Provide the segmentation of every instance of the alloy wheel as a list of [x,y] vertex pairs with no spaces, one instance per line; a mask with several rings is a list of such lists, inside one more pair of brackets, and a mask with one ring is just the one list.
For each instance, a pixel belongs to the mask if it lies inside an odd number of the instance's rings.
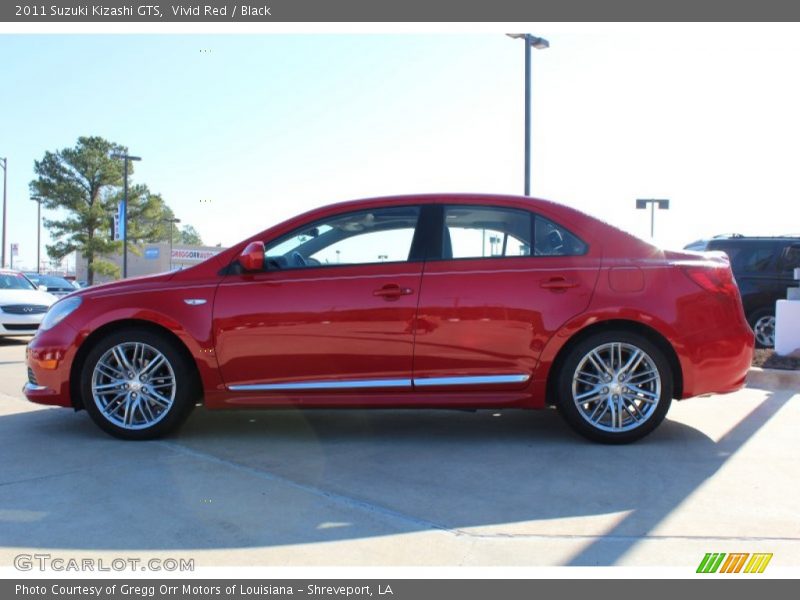
[[177,388],[175,374],[172,366],[164,354],[152,346],[141,342],[123,342],[113,346],[102,355],[95,365],[91,379],[91,392],[93,400],[102,416],[112,424],[127,430],[137,430],[149,428],[159,422],[168,414],[174,403]]
[[756,320],[753,327],[756,339],[761,346],[770,348],[774,346],[775,326],[775,315],[765,315]]
[[572,399],[581,417],[593,427],[602,431],[615,433],[628,431],[641,427],[655,412],[661,398],[662,390],[661,375],[654,359],[640,348],[630,343],[612,342],[595,347],[583,356],[574,372],[572,380]]

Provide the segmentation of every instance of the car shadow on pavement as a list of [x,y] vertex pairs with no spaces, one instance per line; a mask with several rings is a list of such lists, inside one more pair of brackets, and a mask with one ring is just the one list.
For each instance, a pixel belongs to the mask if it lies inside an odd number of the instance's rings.
[[[570,566],[613,565],[643,537],[650,535],[674,510],[724,466],[762,427],[780,411],[793,396],[793,391],[775,391],[769,393],[764,401],[748,414],[715,443],[698,445],[688,444],[687,449],[691,446],[691,455],[685,456],[686,461],[679,465],[683,472],[659,490],[659,502],[641,504],[604,535],[586,546],[566,564]],[[760,502],[742,503],[737,498],[719,498],[715,512],[719,515],[734,511],[739,520],[757,523],[764,517],[764,507]],[[695,530],[685,537],[703,537],[707,532]],[[740,485],[743,492],[752,482],[741,481]],[[633,469],[631,475],[638,479],[642,473]],[[657,468],[664,467],[663,462],[658,464]],[[765,459],[762,470],[767,467]],[[781,534],[792,534],[783,530]],[[646,480],[639,484],[646,485]],[[763,479],[769,481],[769,476]]]
[[[8,414],[0,420],[0,546],[97,550],[190,550],[258,547],[357,539],[441,529],[463,535],[585,536],[588,544],[568,564],[611,565],[717,471],[745,442],[787,402],[791,394],[773,394],[718,442],[686,424],[668,420],[648,438],[629,446],[601,446],[577,438],[552,411],[289,410],[209,412],[198,408],[180,433],[164,440],[144,443],[120,442],[100,433],[85,415],[57,409]],[[548,564],[547,556],[524,557],[528,564]]]

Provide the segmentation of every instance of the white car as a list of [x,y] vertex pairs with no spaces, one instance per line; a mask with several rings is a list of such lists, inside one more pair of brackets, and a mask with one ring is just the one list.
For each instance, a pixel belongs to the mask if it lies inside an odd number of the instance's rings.
[[49,308],[57,299],[54,295],[36,288],[22,273],[6,270],[0,270],[0,336],[31,335],[35,333]]

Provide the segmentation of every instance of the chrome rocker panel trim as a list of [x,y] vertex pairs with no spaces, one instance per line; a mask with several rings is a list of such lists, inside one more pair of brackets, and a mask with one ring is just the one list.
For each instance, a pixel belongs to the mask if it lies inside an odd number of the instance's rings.
[[366,389],[425,387],[459,385],[492,385],[518,383],[523,383],[529,380],[530,376],[526,374],[515,374],[511,375],[473,376],[441,377],[414,379],[386,379],[334,381],[292,382],[269,384],[241,384],[228,386],[228,390],[237,392],[252,391],[293,391],[316,390]]

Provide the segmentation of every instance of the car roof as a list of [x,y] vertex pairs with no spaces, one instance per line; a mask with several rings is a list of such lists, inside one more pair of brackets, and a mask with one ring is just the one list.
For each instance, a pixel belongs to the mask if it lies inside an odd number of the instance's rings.
[[745,243],[752,242],[762,242],[766,241],[777,242],[800,242],[800,237],[786,236],[736,236],[732,237],[716,237],[706,241],[707,243],[722,242],[741,242]]

